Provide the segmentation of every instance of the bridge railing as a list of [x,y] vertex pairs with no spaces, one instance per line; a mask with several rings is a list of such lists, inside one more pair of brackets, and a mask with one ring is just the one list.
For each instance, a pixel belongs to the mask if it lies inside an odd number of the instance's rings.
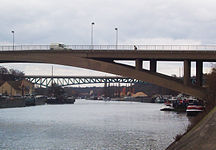
[[[119,46],[113,45],[65,45],[65,48],[69,50],[196,50],[209,50],[216,51],[216,45],[117,45]],[[0,51],[10,51],[27,50],[50,50],[50,45],[17,45],[13,46],[9,45],[11,46],[0,46]]]
[[15,50],[13,51],[24,50],[49,50],[50,49],[50,45],[16,45],[14,46],[0,46],[0,50],[3,51],[12,51]]

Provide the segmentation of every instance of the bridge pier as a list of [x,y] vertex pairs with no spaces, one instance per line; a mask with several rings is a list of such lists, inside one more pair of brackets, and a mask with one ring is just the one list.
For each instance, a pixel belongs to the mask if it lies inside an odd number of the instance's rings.
[[196,85],[198,86],[202,86],[203,82],[203,61],[199,60],[197,60],[196,63]]
[[157,61],[155,60],[150,60],[150,72],[156,72],[157,70]]
[[135,66],[136,70],[137,70],[141,71],[143,66],[143,60],[141,59],[136,59],[135,62]]
[[189,60],[184,60],[184,85],[190,85],[191,83],[190,79],[191,77],[191,61]]

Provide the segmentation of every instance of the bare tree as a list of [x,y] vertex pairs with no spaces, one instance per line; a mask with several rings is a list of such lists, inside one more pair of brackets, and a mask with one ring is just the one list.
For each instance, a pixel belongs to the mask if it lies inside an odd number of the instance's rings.
[[14,81],[23,79],[25,75],[23,72],[15,69],[9,69],[9,70],[6,68],[2,66],[0,66],[0,80],[7,81]]

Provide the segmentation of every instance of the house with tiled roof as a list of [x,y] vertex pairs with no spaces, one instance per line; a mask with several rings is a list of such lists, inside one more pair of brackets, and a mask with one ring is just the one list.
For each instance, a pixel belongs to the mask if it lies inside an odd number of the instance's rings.
[[26,80],[22,80],[18,81],[0,81],[0,92],[2,95],[17,96],[32,95],[34,87],[34,85],[30,82]]

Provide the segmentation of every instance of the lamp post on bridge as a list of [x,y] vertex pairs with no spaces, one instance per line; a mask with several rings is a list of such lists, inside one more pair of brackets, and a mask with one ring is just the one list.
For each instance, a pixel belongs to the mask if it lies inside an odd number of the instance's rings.
[[115,28],[116,34],[116,49],[117,51],[118,41],[118,28]]
[[91,24],[91,46],[93,50],[93,27],[95,24],[93,21]]
[[14,50],[14,33],[15,33],[12,29],[11,33],[12,31],[13,39],[13,52]]

